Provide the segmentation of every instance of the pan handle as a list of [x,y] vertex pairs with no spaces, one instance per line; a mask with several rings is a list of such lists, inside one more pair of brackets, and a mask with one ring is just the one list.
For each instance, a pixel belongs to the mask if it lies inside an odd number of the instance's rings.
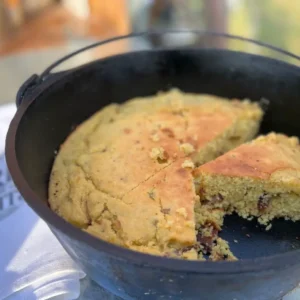
[[18,108],[21,104],[26,93],[28,92],[36,86],[38,82],[39,76],[36,74],[34,74],[26,80],[19,89],[16,96],[16,105]]
[[300,61],[300,56],[294,54],[287,51],[263,42],[258,41],[251,39],[229,34],[203,30],[176,30],[154,31],[149,31],[129,34],[115,37],[94,43],[87,46],[79,49],[63,57],[52,64],[42,72],[40,76],[36,74],[33,75],[22,85],[17,94],[16,103],[18,107],[21,104],[27,94],[31,92],[39,85],[50,78],[55,78],[59,75],[71,71],[72,69],[65,71],[52,73],[51,71],[58,66],[64,62],[77,55],[83,52],[102,45],[121,40],[133,38],[154,36],[161,36],[171,34],[182,34],[189,33],[197,35],[203,37],[222,38],[235,40],[257,45],[258,46],[269,49],[273,51],[293,58]]
[[53,79],[58,77],[72,70],[67,70],[69,71],[65,71],[57,72],[52,74],[52,73],[47,74],[47,76],[42,77],[36,74],[34,74],[30,77],[22,84],[17,93],[16,98],[16,106],[19,107],[27,96],[29,96],[37,87],[41,85],[41,83],[47,80]]
[[290,52],[272,45],[259,41],[252,39],[225,33],[203,30],[198,30],[189,29],[185,30],[168,30],[150,31],[134,33],[118,36],[108,39],[96,42],[87,46],[70,53],[55,62],[48,67],[41,75],[41,80],[45,80],[51,73],[51,71],[62,63],[79,54],[83,52],[102,45],[121,40],[132,38],[155,36],[161,36],[169,34],[184,34],[189,33],[205,37],[224,38],[246,42],[265,48],[267,48],[273,51],[296,59],[300,61],[300,56],[294,54]]

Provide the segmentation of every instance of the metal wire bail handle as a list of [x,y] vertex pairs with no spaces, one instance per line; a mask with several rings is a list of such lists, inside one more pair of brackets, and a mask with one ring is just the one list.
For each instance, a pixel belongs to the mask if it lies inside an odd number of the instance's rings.
[[80,53],[105,44],[130,38],[134,38],[148,36],[160,36],[170,34],[189,34],[191,33],[199,36],[208,37],[215,37],[231,39],[245,42],[259,46],[290,57],[300,61],[300,56],[294,54],[290,52],[269,44],[251,39],[226,33],[222,33],[210,31],[202,30],[168,30],[164,31],[149,31],[129,34],[115,37],[101,41],[96,42],[87,46],[70,53],[53,63],[41,73],[41,75],[34,74],[22,85],[17,94],[16,101],[17,106],[20,106],[27,92],[33,91],[37,86],[50,77],[56,75],[61,74],[68,71],[56,72],[52,73],[51,71],[59,65]]
[[75,56],[83,52],[102,45],[121,40],[125,39],[138,37],[149,36],[154,35],[152,36],[160,35],[158,36],[169,34],[177,34],[192,33],[196,35],[200,35],[210,37],[230,38],[235,40],[242,41],[250,43],[272,50],[281,54],[286,55],[300,61],[300,56],[299,56],[288,51],[284,50],[272,45],[252,39],[234,35],[226,33],[220,33],[211,31],[201,30],[168,30],[164,31],[148,31],[136,33],[127,34],[127,35],[118,36],[108,39],[101,41],[99,41],[85,47],[79,49],[63,57],[52,64],[42,72],[40,76],[40,80],[43,81],[51,74],[51,71],[62,63]]

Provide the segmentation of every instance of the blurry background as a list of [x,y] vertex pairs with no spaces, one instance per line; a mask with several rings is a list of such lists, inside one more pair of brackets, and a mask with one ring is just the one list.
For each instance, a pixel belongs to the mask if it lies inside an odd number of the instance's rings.
[[[259,1],[249,0],[0,0],[0,103],[13,101],[18,87],[33,73],[39,73],[51,63],[60,57],[87,44],[113,36],[151,29],[184,28],[205,29],[239,35],[260,40],[288,50],[300,55],[300,0],[263,0]],[[68,64],[65,68],[80,64],[98,57],[126,51],[133,48],[143,48],[172,45],[174,41],[170,39],[151,38],[147,40],[139,39],[133,44],[126,41],[113,44],[107,47],[103,47],[81,55]],[[225,47],[236,49],[264,54],[268,54],[268,50],[252,49],[250,45],[232,42],[229,46],[221,43]],[[199,40],[199,44],[204,42]]]

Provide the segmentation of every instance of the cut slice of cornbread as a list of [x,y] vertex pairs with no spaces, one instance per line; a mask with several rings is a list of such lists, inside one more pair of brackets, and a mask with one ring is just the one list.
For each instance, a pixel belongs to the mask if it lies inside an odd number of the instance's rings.
[[200,195],[201,209],[220,208],[221,214],[235,212],[245,218],[252,216],[257,217],[259,222],[266,225],[273,219],[281,217],[295,221],[300,219],[300,151],[299,140],[294,137],[288,137],[282,134],[269,133],[268,135],[259,137],[253,141],[242,145],[216,159],[201,166],[194,171],[194,175],[199,186],[198,193]]
[[[196,166],[208,161],[254,137],[258,130],[263,113],[258,105],[247,101],[229,100],[207,95],[186,94],[176,90],[154,96],[132,100],[120,105],[110,105],[97,113],[77,128],[63,144],[54,162],[49,185],[49,202],[52,209],[69,222],[102,239],[130,249],[153,254],[189,259],[203,259],[203,243],[199,242],[198,229],[201,225],[205,230],[207,224],[198,222],[196,208],[200,203],[195,188],[192,171]],[[218,243],[211,248],[217,249]]]

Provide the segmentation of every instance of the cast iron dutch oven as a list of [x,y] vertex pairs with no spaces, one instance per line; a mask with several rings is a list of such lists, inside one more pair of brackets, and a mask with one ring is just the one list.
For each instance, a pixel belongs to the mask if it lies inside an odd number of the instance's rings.
[[[16,185],[26,201],[41,218],[45,220],[62,245],[78,265],[95,281],[108,290],[124,299],[159,299],[250,300],[281,299],[285,294],[297,286],[300,280],[300,243],[297,236],[300,232],[300,222],[293,223],[279,220],[275,222],[271,231],[267,232],[254,221],[244,221],[235,216],[226,218],[222,236],[230,242],[232,250],[241,260],[234,262],[186,261],[148,255],[124,249],[91,236],[68,223],[51,211],[47,203],[47,192],[49,175],[56,151],[74,127],[106,105],[112,102],[120,103],[133,97],[153,95],[159,91],[177,87],[186,92],[205,93],[228,97],[249,98],[254,101],[259,101],[264,98],[270,101],[262,126],[262,133],[272,130],[300,136],[300,67],[274,58],[229,50],[221,47],[210,47],[208,40],[221,38],[231,40],[242,40],[237,37],[197,31],[190,31],[207,41],[195,47],[165,48],[131,52],[97,60],[70,70],[51,74],[50,70],[59,63],[87,48],[82,49],[62,59],[53,65],[40,76],[34,75],[22,86],[17,96],[18,110],[12,122],[7,136],[6,155],[9,169]],[[299,62],[299,57],[257,42],[243,39],[245,43],[259,44],[263,48]],[[118,40],[154,35],[162,35],[167,33],[151,32],[116,38],[90,46],[89,48]]]

